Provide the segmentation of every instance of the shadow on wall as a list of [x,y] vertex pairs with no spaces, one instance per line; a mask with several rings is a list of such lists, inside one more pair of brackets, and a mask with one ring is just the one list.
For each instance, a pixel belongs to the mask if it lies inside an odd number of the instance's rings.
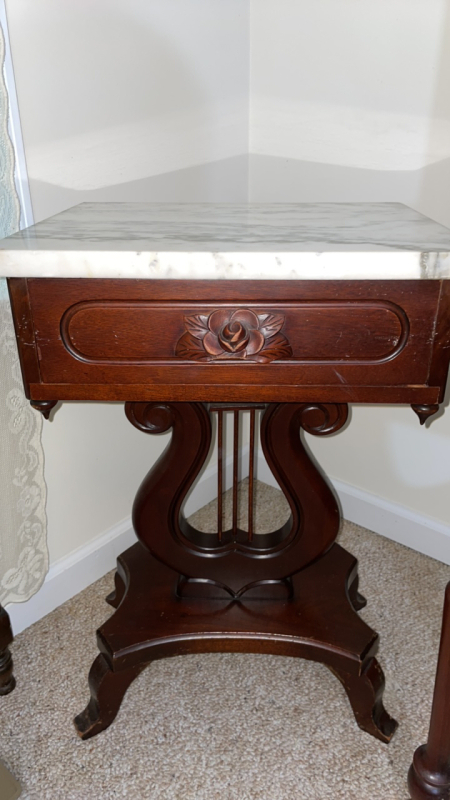
[[254,154],[250,156],[249,169],[250,201],[257,202],[402,202],[411,205],[412,199],[418,197],[421,179],[421,170],[389,170],[368,169],[314,162],[274,156]]
[[31,196],[39,198],[39,217],[36,216],[36,222],[83,202],[247,202],[248,188],[248,155],[241,155],[209,163],[155,175],[128,182],[93,190],[75,190],[41,181],[30,180]]
[[[435,87],[434,101],[430,116],[430,126],[428,140],[428,152],[431,162],[435,153],[442,151],[443,145],[449,151],[450,141],[447,136],[443,144],[443,134],[450,129],[450,50],[448,46],[450,39],[450,6],[447,2],[445,19],[440,30],[441,44],[439,64]],[[436,220],[450,227],[450,157],[431,163],[422,173],[419,191],[418,208]]]
[[[258,202],[400,202],[412,207],[440,223],[450,227],[450,158],[443,159],[417,170],[398,170],[392,171],[342,166],[264,155],[254,155],[249,156],[249,175],[250,201]],[[450,68],[447,76],[450,82]]]
[[[124,199],[187,200],[199,195],[206,200],[215,200],[220,193],[213,174],[199,168],[195,174],[185,169],[246,154],[247,132],[244,109],[245,85],[239,72],[245,65],[231,12],[215,0],[205,5],[200,2],[178,3],[175,19],[173,5],[131,0],[125,5],[119,0],[98,0],[95,4],[82,0],[75,5],[52,3],[52,27],[50,33],[45,13],[26,3],[27,14],[18,8],[12,14],[12,39],[30,185],[37,221],[85,200],[119,200]],[[245,185],[240,168],[232,166],[239,187]],[[42,42],[52,55],[42,56]],[[25,63],[35,65],[34,70],[25,69]],[[14,29],[18,38],[14,49]],[[224,187],[232,186],[229,177]]]
[[[40,13],[32,14],[37,30],[27,38],[29,63],[37,63],[37,69],[28,74],[28,88],[19,86],[22,107],[26,110],[23,128],[32,127],[31,141],[26,148],[30,177],[43,178],[60,186],[79,189],[115,184],[150,174],[146,168],[146,159],[165,156],[165,143],[157,135],[162,120],[168,124],[176,111],[201,107],[205,100],[205,92],[185,55],[172,41],[163,20],[147,15],[132,2],[126,10],[115,3],[100,2],[90,6],[88,18],[77,5],[52,6],[54,38],[48,39],[48,32],[43,31],[43,37],[52,47],[52,58],[42,59],[39,29],[49,24]],[[155,155],[151,146],[162,151]]]
[[[131,0],[126,5],[116,0],[98,0],[93,4],[87,0],[81,0],[76,4],[52,4],[52,36],[48,35],[48,20],[40,9],[29,3],[23,5],[23,20],[18,9],[13,16],[13,24],[28,26],[30,33],[21,45],[27,47],[28,65],[36,64],[36,70],[27,70],[28,86],[21,87],[20,95],[29,115],[33,114],[33,142],[44,146],[52,140],[63,141],[68,135],[81,138],[86,135],[125,123],[132,126],[147,119],[151,109],[155,118],[169,116],[174,110],[172,90],[177,89],[177,106],[188,109],[202,102],[204,92],[189,62],[174,40],[168,22],[162,15],[147,13],[141,3]],[[42,58],[42,41],[51,49],[51,58]],[[40,105],[45,98],[46,106]],[[120,174],[120,165],[115,166]]]
[[[430,165],[421,171],[418,199],[415,208],[433,219],[450,228],[450,158],[448,158]],[[450,70],[447,78],[450,83]]]

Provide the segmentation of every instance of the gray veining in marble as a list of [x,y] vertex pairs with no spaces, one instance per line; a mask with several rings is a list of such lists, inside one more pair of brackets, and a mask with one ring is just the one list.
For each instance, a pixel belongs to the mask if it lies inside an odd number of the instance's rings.
[[402,204],[392,203],[220,204],[83,203],[1,241],[0,246],[0,276],[14,276],[197,279],[239,279],[450,278],[450,230]]

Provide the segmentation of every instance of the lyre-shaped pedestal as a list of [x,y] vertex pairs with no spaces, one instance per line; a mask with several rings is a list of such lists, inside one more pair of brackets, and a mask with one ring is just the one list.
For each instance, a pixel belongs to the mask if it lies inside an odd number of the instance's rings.
[[[99,654],[90,673],[91,699],[85,711],[75,719],[77,730],[84,739],[96,734],[114,720],[127,687],[149,662],[159,658],[187,653],[215,651],[266,653],[303,657],[325,663],[343,683],[359,726],[380,739],[388,742],[397,726],[382,707],[384,677],[375,657],[379,637],[356,614],[365,602],[358,592],[357,561],[335,542],[340,519],[335,496],[309,457],[299,434],[301,428],[318,436],[336,432],[347,420],[346,404],[271,404],[265,408],[261,426],[261,443],[267,461],[290,505],[291,519],[270,534],[257,534],[253,522],[253,477],[256,406],[213,406],[209,409],[198,403],[128,403],[125,410],[130,421],[143,432],[158,433],[173,429],[171,441],[140,487],[133,508],[133,522],[139,541],[119,558],[115,593],[107,599],[117,610],[98,632]],[[208,454],[211,442],[210,412],[218,415],[218,519],[216,532],[204,534],[191,526],[182,515],[183,503]],[[250,469],[247,531],[239,528],[237,510],[237,471],[239,412],[250,410]],[[223,457],[223,412],[230,409],[235,412],[232,527],[224,531],[222,520]]]

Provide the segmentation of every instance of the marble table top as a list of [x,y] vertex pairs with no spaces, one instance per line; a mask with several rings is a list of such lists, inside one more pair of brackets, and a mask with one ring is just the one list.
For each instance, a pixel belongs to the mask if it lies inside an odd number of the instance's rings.
[[48,277],[190,279],[429,279],[450,278],[450,230],[406,206],[396,203],[241,204],[126,203],[83,203],[0,241],[0,277]]

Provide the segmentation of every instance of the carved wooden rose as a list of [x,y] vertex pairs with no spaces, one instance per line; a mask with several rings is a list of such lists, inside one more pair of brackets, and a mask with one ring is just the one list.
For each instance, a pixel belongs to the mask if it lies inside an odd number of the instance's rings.
[[292,356],[292,349],[287,339],[281,332],[285,319],[283,314],[275,313],[257,314],[249,309],[220,309],[213,312],[208,316],[200,314],[185,316],[184,321],[186,330],[179,340],[176,347],[176,355],[182,358],[208,361],[221,359],[245,359],[261,363]]

